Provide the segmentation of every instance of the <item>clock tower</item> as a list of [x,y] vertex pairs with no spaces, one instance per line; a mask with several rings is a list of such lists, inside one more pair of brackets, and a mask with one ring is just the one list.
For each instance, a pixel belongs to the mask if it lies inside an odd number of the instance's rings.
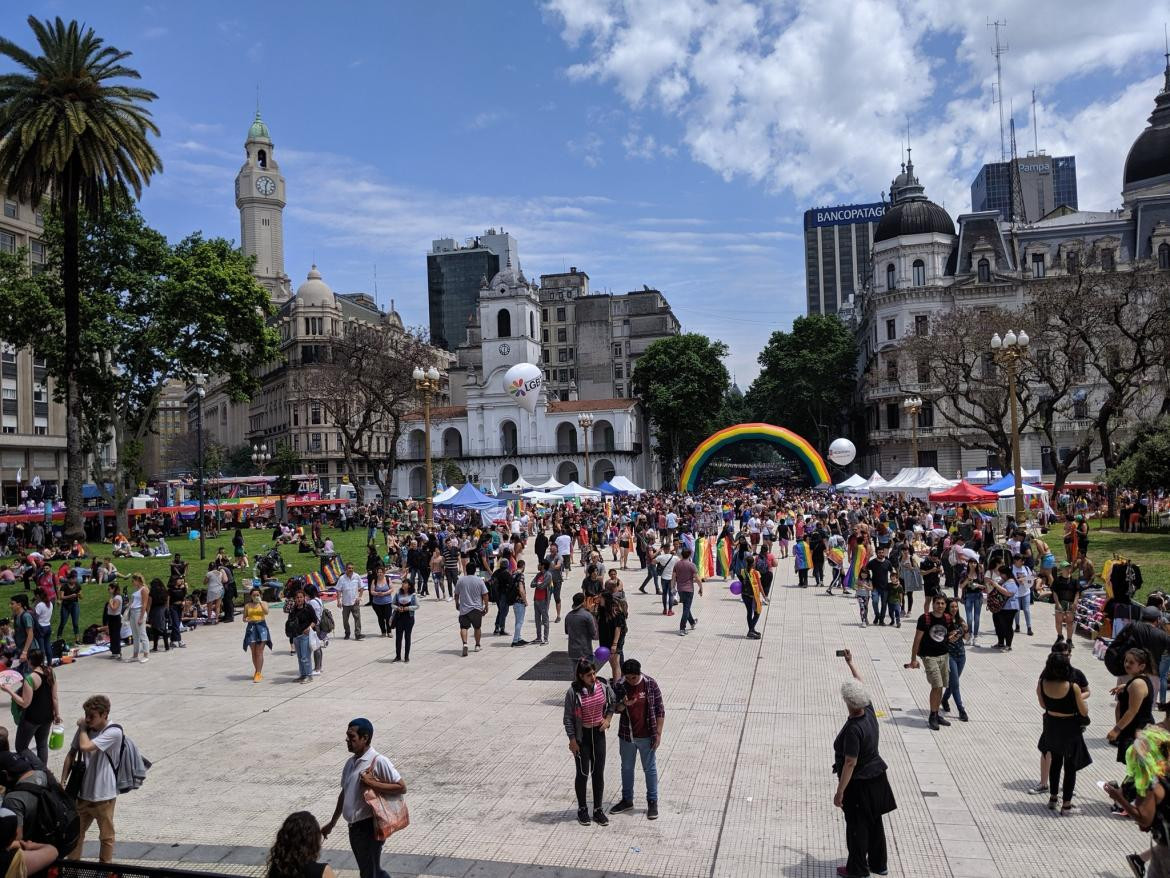
[[235,180],[235,201],[241,217],[241,248],[246,255],[255,257],[253,272],[261,285],[268,289],[273,302],[281,303],[291,298],[291,283],[284,270],[282,212],[285,205],[285,181],[273,156],[274,148],[266,125],[257,111],[245,143],[246,159]]
[[489,281],[485,280],[479,294],[479,321],[481,333],[482,371],[488,386],[497,387],[498,381],[492,374],[520,363],[541,364],[540,321],[540,307],[536,288],[528,282],[523,273],[513,268],[510,263]]

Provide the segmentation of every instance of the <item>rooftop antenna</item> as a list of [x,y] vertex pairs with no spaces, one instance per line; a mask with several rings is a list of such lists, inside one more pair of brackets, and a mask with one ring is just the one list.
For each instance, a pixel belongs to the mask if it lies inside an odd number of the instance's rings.
[[995,47],[992,52],[996,60],[996,86],[992,102],[999,104],[999,121],[1001,148],[1001,162],[1007,161],[1007,147],[1005,137],[1004,116],[1002,108],[1002,71],[1001,56],[1009,50],[1007,44],[1000,41],[1000,29],[1007,26],[1006,21],[997,20],[993,22],[987,22],[987,26],[994,28],[995,36]]
[[1032,124],[1034,136],[1034,154],[1039,157],[1038,138],[1038,126],[1037,119],[1036,94],[1034,87],[1032,90]]
[[374,294],[375,304],[378,300],[377,271],[376,262],[373,265],[373,280]]

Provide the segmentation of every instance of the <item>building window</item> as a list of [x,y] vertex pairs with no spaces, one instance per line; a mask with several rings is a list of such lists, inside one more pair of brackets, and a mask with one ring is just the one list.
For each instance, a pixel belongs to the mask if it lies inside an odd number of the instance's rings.
[[915,260],[912,265],[913,281],[914,286],[919,287],[924,286],[926,282],[925,275],[925,264],[923,260]]
[[1158,246],[1158,258],[1159,268],[1163,270],[1170,270],[1170,244],[1163,242]]
[[293,451],[300,451],[300,434],[296,432],[293,436]]
[[563,307],[558,307],[556,310],[556,322],[564,322],[566,319],[566,309]]
[[896,321],[894,318],[886,319],[885,326],[886,324],[886,334],[887,340],[896,340],[897,336],[896,331]]
[[542,312],[542,322],[548,322],[549,318],[549,313],[547,308],[543,308],[541,314]]
[[322,433],[310,433],[309,451],[318,452],[322,451]]
[[501,338],[506,338],[511,337],[511,325],[510,312],[505,309],[498,312],[497,317],[497,336]]
[[918,425],[920,429],[932,429],[934,425],[933,401],[929,400],[924,400],[918,416]]
[[1046,263],[1044,254],[1040,253],[1033,253],[1031,257],[1031,262],[1032,274],[1034,278],[1043,278],[1046,274]]
[[982,362],[982,376],[984,380],[995,380],[997,376],[997,366],[995,360],[994,355],[989,352],[983,354],[981,358]]
[[5,198],[3,206],[3,213],[6,218],[15,219],[19,218],[19,206],[17,202]]
[[546,363],[550,362],[550,350],[547,348],[542,348],[542,362]]
[[321,409],[320,405],[315,403],[311,406],[310,413],[310,425],[320,425],[322,421]]
[[991,277],[990,262],[985,258],[979,260],[977,265],[978,281],[981,283],[990,283]]
[[896,274],[894,265],[892,263],[887,266],[886,273],[886,291],[892,291],[896,289]]
[[1102,270],[1112,272],[1116,267],[1114,250],[1110,248],[1102,249],[1100,258]]
[[614,343],[613,346],[613,356],[616,358],[620,358],[622,355],[622,347],[621,343]]
[[624,377],[623,372],[623,367],[622,363],[614,363],[614,377],[617,379],[621,379]]
[[1075,252],[1070,252],[1065,256],[1066,269],[1066,273],[1070,275],[1078,273],[1080,264],[1079,259],[1079,253]]
[[41,209],[36,209],[34,212],[34,220],[36,225],[43,228],[44,224],[44,215]]
[[563,383],[568,381],[568,370],[563,368],[558,370],[559,381]]
[[928,329],[929,323],[927,315],[915,315],[915,335],[920,336],[926,336],[928,333]]
[[529,312],[530,338],[534,339],[536,338],[535,325],[535,312]]
[[546,344],[549,342],[549,333],[547,329],[542,329],[542,342]]
[[900,425],[900,408],[898,403],[886,403],[886,421],[887,429],[891,430],[898,429]]
[[615,394],[616,398],[624,398],[624,386],[620,383],[615,385]]
[[888,357],[885,362],[886,366],[886,377],[888,381],[895,382],[898,380],[898,365],[896,357]]
[[567,350],[562,348],[557,350],[557,361],[560,363],[567,363],[568,359]]
[[1086,399],[1079,399],[1074,401],[1073,406],[1073,419],[1086,419],[1089,417],[1088,408],[1088,403]]
[[557,340],[559,343],[563,343],[567,342],[567,328],[557,328]]
[[916,367],[916,373],[917,381],[924,384],[929,382],[929,366],[928,361],[924,358],[917,360]]
[[572,361],[574,358],[574,349],[571,347],[567,349],[567,351],[569,360]]
[[15,235],[6,232],[0,231],[0,251],[10,253],[14,253],[16,249],[16,239]]
[[1086,375],[1086,358],[1083,352],[1074,350],[1069,353],[1069,366],[1072,376],[1079,379],[1083,379]]
[[918,459],[916,465],[919,467],[928,467],[937,469],[938,463],[938,454],[937,450],[920,450],[918,453]]

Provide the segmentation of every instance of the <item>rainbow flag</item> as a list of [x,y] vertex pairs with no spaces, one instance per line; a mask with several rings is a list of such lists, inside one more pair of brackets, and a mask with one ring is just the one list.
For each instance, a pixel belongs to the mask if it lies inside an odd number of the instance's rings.
[[762,612],[762,583],[759,571],[753,568],[750,573],[750,579],[752,586],[754,600],[757,613]]
[[726,579],[730,572],[732,556],[732,546],[730,538],[720,539],[715,551],[717,575]]
[[795,563],[795,569],[800,570],[806,570],[811,568],[811,553],[806,542],[798,541],[793,548],[793,555]]
[[854,588],[860,573],[864,567],[868,560],[868,553],[865,546],[861,545],[856,547],[850,562],[845,571],[844,583],[844,587],[849,588]]
[[712,540],[706,537],[700,537],[695,540],[694,556],[700,581],[715,577],[714,551]]

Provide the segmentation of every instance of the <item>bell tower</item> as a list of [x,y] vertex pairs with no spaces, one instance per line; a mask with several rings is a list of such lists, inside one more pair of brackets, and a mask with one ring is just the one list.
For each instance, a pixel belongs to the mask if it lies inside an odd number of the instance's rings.
[[246,255],[255,257],[253,272],[261,285],[268,289],[272,300],[280,304],[291,297],[291,283],[284,270],[282,214],[285,204],[285,181],[273,156],[274,148],[268,129],[258,110],[250,127],[245,144],[246,158],[235,180],[235,201],[241,217],[241,248]]

